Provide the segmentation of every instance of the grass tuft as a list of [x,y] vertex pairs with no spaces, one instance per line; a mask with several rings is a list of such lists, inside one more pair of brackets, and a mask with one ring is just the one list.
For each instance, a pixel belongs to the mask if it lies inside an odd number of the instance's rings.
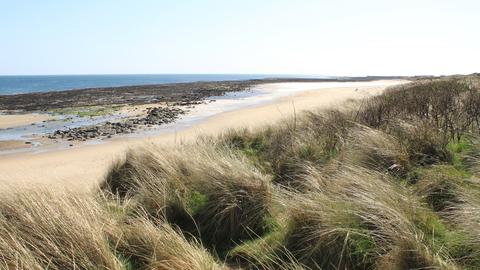
[[269,208],[271,193],[270,180],[255,167],[247,162],[244,156],[239,156],[229,149],[206,144],[201,147],[197,145],[191,145],[178,149],[165,148],[155,145],[149,145],[144,148],[132,150],[128,153],[125,161],[115,165],[113,169],[102,186],[110,192],[124,195],[129,193],[136,198],[150,215],[167,220],[198,236],[206,243],[212,246],[227,246],[244,239],[252,239],[265,233],[267,229],[265,220],[269,215]]
[[39,188],[17,190],[13,193],[2,194],[0,205],[0,264],[3,269],[97,269],[101,268],[110,269],[122,269],[122,263],[110,248],[110,244],[119,233],[115,225],[115,220],[110,218],[110,214],[91,195],[66,191]]

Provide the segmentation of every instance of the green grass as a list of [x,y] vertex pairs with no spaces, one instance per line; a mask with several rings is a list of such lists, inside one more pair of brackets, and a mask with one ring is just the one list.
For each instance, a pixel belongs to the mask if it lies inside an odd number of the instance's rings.
[[57,119],[51,119],[45,120],[42,122],[54,122],[61,121],[65,122],[73,119],[73,117],[69,117],[65,118]]
[[53,115],[75,115],[79,117],[101,116],[109,114],[119,110],[123,107],[121,106],[106,106],[108,107],[100,106],[93,106],[89,107],[72,107],[64,108],[48,109],[41,111],[8,111],[4,114],[24,114],[35,113]]
[[113,113],[116,111],[120,110],[121,106],[104,107],[97,106],[93,107],[78,107],[62,108],[47,110],[41,113],[43,113],[53,115],[75,115],[78,117],[90,117],[106,115]]
[[447,145],[447,149],[452,153],[452,160],[450,160],[451,164],[455,166],[456,165],[461,165],[461,155],[470,149],[470,145],[468,141],[465,139],[461,139],[463,140],[448,143]]
[[128,150],[124,157],[113,163],[99,189],[89,193],[39,189],[18,189],[2,194],[0,202],[0,269],[286,269],[478,269],[480,265],[480,165],[480,143],[474,102],[479,101],[477,80],[472,75],[467,78],[441,79],[392,88],[381,95],[337,109],[310,111],[276,124],[255,129],[230,130],[218,136],[202,137],[193,142],[172,146],[150,143]]
[[[76,117],[93,117],[107,115],[115,112],[121,109],[123,106],[114,106],[104,107],[97,106],[93,107],[73,107],[67,108],[49,109],[42,111],[8,111],[4,114],[17,114],[19,115],[24,114],[37,113],[41,114],[54,116],[63,115],[73,115]],[[51,119],[43,121],[44,122],[67,121],[72,120],[74,117],[66,117],[68,118],[55,119]]]

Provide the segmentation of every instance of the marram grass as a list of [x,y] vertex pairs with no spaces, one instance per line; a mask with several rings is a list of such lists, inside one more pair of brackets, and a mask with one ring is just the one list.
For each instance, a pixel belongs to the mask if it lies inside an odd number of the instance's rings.
[[391,88],[381,95],[336,108],[306,112],[272,125],[253,130],[230,130],[218,136],[203,137],[192,143],[169,146],[151,143],[131,149],[110,168],[98,190],[87,192],[76,192],[43,188],[10,188],[0,195],[0,269],[303,269],[478,269],[480,265],[480,182],[478,178],[479,99],[477,74],[462,78],[443,78],[431,81],[421,81]]

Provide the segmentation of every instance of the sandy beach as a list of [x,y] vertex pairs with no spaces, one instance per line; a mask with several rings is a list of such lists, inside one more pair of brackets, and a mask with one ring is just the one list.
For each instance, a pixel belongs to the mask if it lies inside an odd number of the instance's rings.
[[[360,99],[381,93],[388,85],[402,83],[402,81],[390,81],[334,83],[282,83],[262,85],[263,89],[280,95],[257,105],[215,114],[187,127],[177,128],[174,123],[168,133],[153,137],[140,139],[125,137],[110,140],[103,143],[75,143],[73,147],[66,148],[54,147],[1,155],[0,150],[0,183],[8,185],[59,185],[71,188],[91,188],[100,181],[111,164],[117,159],[122,157],[127,149],[149,140],[164,143],[168,145],[183,143],[203,134],[217,134],[230,128],[238,128],[245,127],[254,128],[264,124],[273,123],[289,117],[304,110],[311,110],[323,107],[334,106],[340,106],[349,99]],[[2,129],[44,120],[41,115],[21,115],[19,116],[1,116],[0,121]],[[191,111],[191,118],[197,113],[202,113],[200,108]]]
[[37,122],[49,120],[58,118],[54,116],[47,116],[41,115],[29,114],[27,115],[0,115],[0,128],[5,128],[24,125],[32,124]]

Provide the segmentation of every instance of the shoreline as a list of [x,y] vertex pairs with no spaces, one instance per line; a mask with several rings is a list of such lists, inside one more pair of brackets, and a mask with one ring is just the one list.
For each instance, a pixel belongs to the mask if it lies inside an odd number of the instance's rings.
[[[36,152],[29,148],[27,152],[8,154],[0,156],[0,182],[6,183],[43,184],[63,185],[73,188],[91,188],[101,179],[111,163],[123,156],[127,148],[149,141],[171,144],[177,144],[186,142],[204,134],[217,134],[229,128],[239,128],[244,127],[253,128],[278,121],[284,117],[288,117],[305,109],[313,109],[338,104],[349,99],[356,99],[379,93],[387,86],[400,83],[402,81],[383,81],[375,82],[343,83],[333,88],[328,88],[325,83],[310,83],[270,84],[264,85],[265,90],[281,94],[262,100],[258,96],[246,101],[258,99],[256,104],[248,104],[243,108],[233,108],[229,111],[223,110],[210,114],[185,125],[172,124],[166,133],[146,138],[114,138],[97,144],[86,142],[76,144],[70,148],[47,147]],[[225,105],[229,107],[232,100],[225,99]],[[207,107],[216,103],[203,106]]]
[[[238,92],[221,93],[221,96],[211,96],[199,101],[191,101],[186,104],[175,105],[165,104],[145,104],[133,106],[122,106],[119,111],[106,115],[80,118],[74,115],[65,119],[54,116],[49,116],[34,114],[0,115],[0,122],[6,119],[4,127],[0,129],[0,157],[6,155],[23,151],[40,151],[46,147],[68,143],[71,147],[73,142],[77,144],[83,143],[96,144],[107,142],[117,138],[121,139],[126,137],[133,139],[152,137],[171,132],[174,126],[176,131],[179,127],[186,128],[204,120],[213,114],[222,112],[231,109],[246,107],[245,102],[239,104],[238,99],[251,98],[262,94],[262,90],[257,87],[255,91],[251,89]],[[86,138],[82,140],[75,139],[59,138],[58,134],[75,133],[73,137],[83,129],[103,127],[107,124],[117,126],[114,124],[124,124],[129,126],[131,130],[117,130],[112,134],[104,134],[100,136]],[[137,123],[152,115],[148,112],[157,110],[158,107],[175,115],[168,115],[157,118],[157,122]],[[234,101],[233,107],[218,107],[226,100]],[[53,117],[57,119],[48,123],[36,122],[40,120],[50,121]],[[25,143],[22,148],[20,141]],[[19,123],[14,123],[17,118]]]
[[350,82],[369,82],[383,80],[403,80],[403,77],[389,76],[369,76],[365,77],[345,77],[323,78],[275,78],[240,80],[212,81],[182,82],[176,83],[118,86],[86,88],[54,91],[21,93],[8,95],[1,95],[0,104],[0,111],[28,111],[33,112],[44,111],[49,109],[90,106],[103,106],[126,105],[131,104],[136,105],[156,103],[169,103],[197,101],[210,96],[220,96],[227,92],[240,92],[257,85],[276,83],[307,82],[326,83],[337,82],[335,83]]
[[[45,119],[49,121],[55,117],[54,121],[46,123],[37,122],[22,126],[16,126],[0,129],[0,157],[11,154],[20,154],[25,151],[45,151],[46,147],[52,149],[56,147],[71,147],[88,142],[88,144],[99,144],[106,143],[115,138],[123,138],[138,139],[158,136],[167,133],[186,129],[205,120],[213,115],[230,111],[259,105],[292,93],[310,88],[314,85],[319,88],[332,87],[336,88],[353,83],[358,86],[379,84],[375,82],[291,82],[280,84],[284,87],[267,89],[263,88],[272,84],[257,85],[239,92],[230,92],[224,93],[220,96],[211,96],[199,101],[192,101],[188,104],[183,106],[165,106],[169,104],[146,104],[134,106],[124,106],[118,111],[103,116],[85,117],[80,118],[74,115],[63,120],[57,116],[47,116],[34,114],[28,115],[0,115],[0,123],[3,119],[10,118],[10,124],[16,118],[25,122]],[[160,123],[139,123],[148,113],[149,109],[163,107],[167,110],[181,110],[177,117],[173,116],[160,119]],[[382,85],[390,81],[382,81]],[[300,85],[306,85],[303,89]]]

